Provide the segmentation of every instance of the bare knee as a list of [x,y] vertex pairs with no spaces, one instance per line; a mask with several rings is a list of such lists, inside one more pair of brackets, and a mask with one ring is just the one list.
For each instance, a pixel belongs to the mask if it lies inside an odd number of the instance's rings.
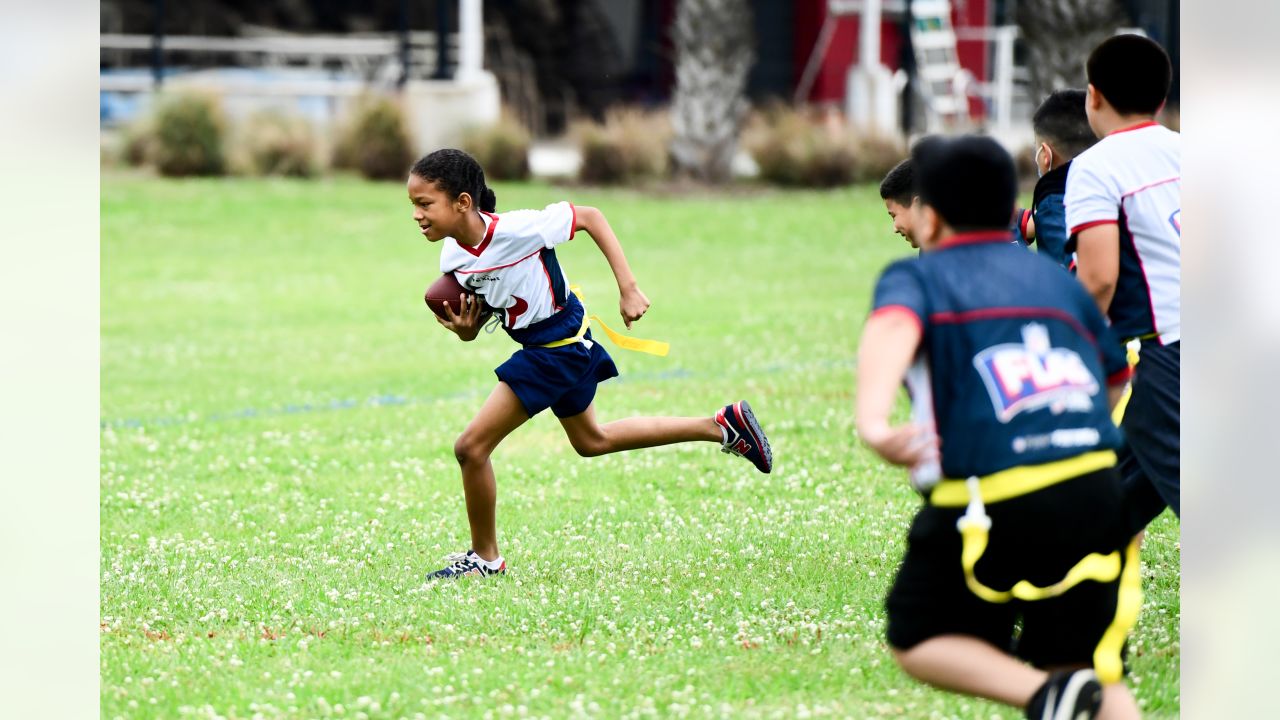
[[467,466],[475,464],[481,464],[488,460],[491,450],[478,441],[469,432],[465,432],[455,440],[454,451],[455,457],[461,466]]
[[576,452],[583,457],[593,457],[602,455],[610,452],[610,443],[606,435],[600,432],[570,436],[570,442]]

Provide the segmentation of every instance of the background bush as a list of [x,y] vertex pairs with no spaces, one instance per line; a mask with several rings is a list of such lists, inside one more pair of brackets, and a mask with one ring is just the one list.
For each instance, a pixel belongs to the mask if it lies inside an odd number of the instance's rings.
[[145,114],[124,126],[121,132],[119,157],[127,165],[137,167],[146,165],[150,160],[152,153],[151,146],[154,142],[155,136],[153,119],[149,114]]
[[532,138],[526,128],[505,111],[496,125],[471,129],[464,135],[463,148],[474,157],[484,170],[487,180],[519,180],[528,179],[530,172],[528,158]]
[[772,105],[753,115],[744,131],[744,145],[756,161],[762,179],[779,185],[802,187],[834,187],[865,181],[879,181],[884,174],[907,155],[906,149],[893,139],[876,136],[858,136],[842,119],[833,116],[819,120],[785,105]]
[[899,139],[878,135],[863,135],[855,141],[855,152],[857,159],[857,178],[859,182],[872,182],[878,184],[890,170],[909,155],[909,151]]
[[335,168],[355,170],[370,179],[405,179],[414,158],[402,107],[391,98],[372,96],[358,100],[345,126],[340,129],[331,162]]
[[216,99],[202,94],[183,93],[162,98],[151,121],[150,139],[141,142],[146,157],[164,176],[219,175],[225,171],[224,139],[226,124]]
[[305,118],[274,110],[267,110],[255,114],[246,121],[237,134],[236,153],[247,171],[259,175],[279,175],[293,177],[311,177],[317,173],[317,137],[311,125]]
[[603,123],[582,122],[575,125],[573,133],[581,151],[582,161],[578,178],[584,182],[600,184],[616,184],[643,179],[666,177],[669,169],[669,148],[672,132],[669,114],[665,111],[647,111],[634,108],[609,110]]
[[1038,171],[1035,161],[1035,145],[1025,145],[1011,153],[1020,187],[1025,188],[1034,186],[1038,179]]

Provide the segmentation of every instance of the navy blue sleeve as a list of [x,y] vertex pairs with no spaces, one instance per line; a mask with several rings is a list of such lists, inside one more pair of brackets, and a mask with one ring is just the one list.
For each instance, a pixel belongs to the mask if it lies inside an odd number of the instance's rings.
[[923,329],[927,324],[928,314],[925,295],[919,271],[917,259],[896,261],[883,272],[877,282],[874,293],[872,316],[882,313],[906,311],[914,317]]
[[1065,260],[1066,226],[1064,196],[1060,193],[1051,193],[1042,198],[1035,208],[1034,215],[1037,242],[1040,252],[1064,267],[1068,264]]

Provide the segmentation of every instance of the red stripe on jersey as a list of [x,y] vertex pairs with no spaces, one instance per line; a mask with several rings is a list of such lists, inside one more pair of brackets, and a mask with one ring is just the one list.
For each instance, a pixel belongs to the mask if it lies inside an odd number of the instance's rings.
[[894,304],[883,306],[874,310],[870,316],[872,318],[880,316],[895,314],[906,314],[916,325],[918,330],[923,334],[923,324],[920,317],[914,310],[907,306]]
[[945,239],[940,243],[940,247],[949,247],[955,245],[974,244],[979,243],[994,242],[1009,243],[1012,237],[1008,231],[977,231],[971,232],[959,233],[952,235]]
[[1028,318],[1050,318],[1060,320],[1070,325],[1080,335],[1096,346],[1097,341],[1094,335],[1090,332],[1072,315],[1056,308],[1046,307],[997,307],[958,312],[945,312],[933,313],[928,317],[931,322],[950,324],[959,324],[972,321],[995,319]]
[[481,273],[513,266],[540,253],[542,249],[539,249],[513,262],[502,265],[487,268],[470,270],[455,270],[454,272],[465,274],[472,274]]
[[1112,131],[1107,135],[1113,135],[1154,126],[1160,124],[1153,120],[1147,120],[1134,125],[1129,126]]
[[576,224],[576,207],[571,203],[569,203],[570,208],[572,213],[568,239],[569,241],[573,238],[577,231]]
[[1069,236],[1078,234],[1081,231],[1095,226],[1107,224],[1118,224],[1118,219],[1105,219],[1101,220],[1096,220],[1083,223],[1071,229],[1068,234]]
[[488,246],[492,238],[498,220],[498,216],[484,211],[479,211],[484,215],[488,217],[491,221],[488,226],[484,239],[478,246],[473,247],[461,243],[457,243],[459,247],[476,257],[480,256]]

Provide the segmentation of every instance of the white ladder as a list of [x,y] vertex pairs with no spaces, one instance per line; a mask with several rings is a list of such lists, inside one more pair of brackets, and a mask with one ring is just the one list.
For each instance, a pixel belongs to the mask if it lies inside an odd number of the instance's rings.
[[917,90],[924,102],[928,132],[959,129],[968,125],[970,119],[968,99],[965,91],[971,76],[959,65],[956,47],[956,34],[951,22],[951,3],[947,0],[911,0],[912,23],[910,30],[910,37],[916,60],[918,84]]

